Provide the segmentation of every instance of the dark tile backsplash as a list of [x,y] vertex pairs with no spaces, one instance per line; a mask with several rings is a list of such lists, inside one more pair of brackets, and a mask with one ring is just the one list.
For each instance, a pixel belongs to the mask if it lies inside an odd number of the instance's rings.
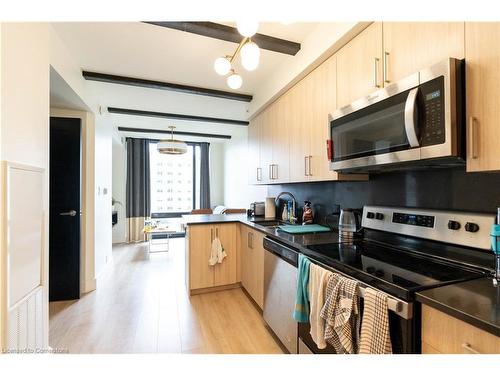
[[302,208],[304,199],[312,202],[315,215],[315,222],[324,223],[325,216],[333,212],[337,203],[342,207],[361,208],[366,205],[405,206],[432,209],[473,211],[480,212],[496,212],[496,207],[500,205],[500,173],[467,173],[462,169],[437,169],[439,170],[392,172],[370,175],[370,180],[365,182],[331,182],[297,183],[278,185],[269,185],[268,190],[268,196],[275,196],[282,191],[288,191],[295,195],[298,201],[298,205]]

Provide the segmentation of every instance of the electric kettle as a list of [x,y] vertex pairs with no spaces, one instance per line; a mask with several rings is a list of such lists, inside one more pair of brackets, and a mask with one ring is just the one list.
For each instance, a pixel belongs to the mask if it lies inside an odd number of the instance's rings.
[[359,212],[353,209],[349,208],[344,208],[346,209],[341,209],[339,219],[339,235],[341,239],[346,239],[348,240],[353,238],[354,234],[360,232],[361,228],[360,220],[361,216]]

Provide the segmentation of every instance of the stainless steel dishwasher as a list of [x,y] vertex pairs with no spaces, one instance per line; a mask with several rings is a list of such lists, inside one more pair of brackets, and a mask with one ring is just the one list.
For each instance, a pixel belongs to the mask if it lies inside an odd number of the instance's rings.
[[292,316],[295,304],[295,299],[297,279],[297,275],[298,253],[291,248],[265,236],[263,243],[265,249],[264,260],[264,303],[263,316],[265,321],[289,352],[293,354],[297,354],[298,325]]

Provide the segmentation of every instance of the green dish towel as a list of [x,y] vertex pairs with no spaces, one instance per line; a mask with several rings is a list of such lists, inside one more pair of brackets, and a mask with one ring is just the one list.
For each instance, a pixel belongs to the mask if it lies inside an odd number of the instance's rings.
[[309,321],[309,298],[308,294],[309,272],[309,267],[311,262],[303,255],[299,253],[298,268],[297,291],[296,290],[295,308],[293,313],[293,317],[296,321],[301,323],[305,323]]

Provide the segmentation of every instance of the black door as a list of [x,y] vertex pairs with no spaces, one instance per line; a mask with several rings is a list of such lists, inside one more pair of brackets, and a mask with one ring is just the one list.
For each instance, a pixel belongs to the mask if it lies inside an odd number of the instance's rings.
[[50,124],[50,207],[49,270],[49,301],[78,299],[80,295],[80,234],[81,168],[81,128],[80,119],[51,117]]

